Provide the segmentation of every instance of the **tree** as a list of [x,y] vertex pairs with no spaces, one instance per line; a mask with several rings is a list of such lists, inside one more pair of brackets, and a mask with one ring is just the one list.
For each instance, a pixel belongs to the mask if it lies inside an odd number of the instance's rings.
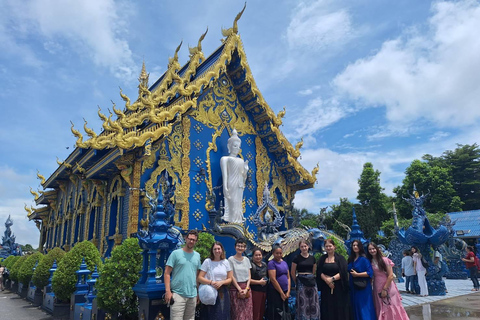
[[[430,155],[425,155],[424,158],[427,161],[414,160],[405,172],[406,175],[403,181],[403,185],[395,188],[394,191],[397,197],[396,206],[400,217],[411,218],[412,207],[402,198],[406,198],[413,192],[414,184],[419,193],[431,193],[424,204],[424,208],[427,212],[438,213],[443,213],[455,211],[460,211],[462,202],[457,195],[453,186],[451,174],[449,168],[441,165],[441,159],[431,157]],[[430,163],[435,164],[433,167]]]
[[196,251],[200,254],[202,263],[206,258],[210,257],[210,251],[215,241],[215,239],[213,235],[207,232],[200,232],[199,234],[197,243],[195,247],[195,251]]
[[142,264],[142,260],[141,249],[136,238],[130,238],[123,241],[121,245],[114,248],[112,252],[111,257],[106,260],[99,278],[95,286],[97,290],[97,296],[99,307],[114,315],[120,315],[121,319],[136,319],[138,310],[138,299],[132,288],[139,281]]
[[442,157],[447,167],[450,169],[453,182],[453,186],[460,199],[464,204],[462,208],[464,210],[472,210],[480,208],[480,148],[476,143],[472,145],[460,145],[459,143],[454,151],[445,151]]
[[337,220],[344,224],[348,226],[352,226],[352,216],[353,214],[352,209],[355,205],[346,198],[340,198],[340,204],[331,206],[332,211],[330,212],[330,216],[333,220],[333,225],[332,227],[335,233],[336,233],[343,238],[346,238],[348,233],[336,220]]
[[375,238],[381,226],[383,221],[389,218],[387,207],[387,203],[388,197],[383,193],[383,189],[380,184],[380,172],[374,169],[371,163],[368,162],[364,164],[362,173],[358,181],[359,185],[359,189],[357,198],[360,203],[360,207],[357,213],[357,218],[362,230],[364,233],[366,238]]

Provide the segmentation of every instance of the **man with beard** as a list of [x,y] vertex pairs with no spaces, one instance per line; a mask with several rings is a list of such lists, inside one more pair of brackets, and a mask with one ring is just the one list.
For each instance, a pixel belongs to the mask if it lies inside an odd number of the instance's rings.
[[197,278],[198,272],[201,266],[201,261],[199,253],[193,250],[198,238],[198,232],[195,230],[190,230],[186,237],[186,244],[183,248],[173,251],[170,255],[166,264],[164,277],[166,293],[165,294],[165,300],[167,304],[171,305],[170,316],[172,320],[194,320],[197,294]]

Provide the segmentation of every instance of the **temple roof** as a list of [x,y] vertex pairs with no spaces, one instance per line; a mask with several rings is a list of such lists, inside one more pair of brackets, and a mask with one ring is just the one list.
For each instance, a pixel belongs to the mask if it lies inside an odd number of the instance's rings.
[[268,151],[272,153],[280,170],[295,177],[290,184],[296,190],[310,188],[316,180],[315,175],[318,171],[318,165],[311,174],[297,162],[303,141],[298,142],[295,147],[288,141],[279,129],[285,110],[276,115],[265,101],[252,76],[238,31],[237,22],[244,10],[236,16],[232,29],[222,30],[224,38],[220,47],[205,59],[202,50],[201,43],[208,31],[201,36],[196,47],[189,48],[190,59],[182,68],[178,61],[178,53],[182,44],[178,46],[173,57],[169,59],[167,71],[149,88],[148,83],[148,74],[144,64],[139,78],[138,95],[134,102],[120,90],[120,94],[125,103],[123,111],[114,104],[112,108],[115,115],[110,113],[108,117],[98,109],[98,115],[103,121],[103,131],[98,134],[88,127],[87,120],[83,125],[87,140],[72,124],[71,131],[77,137],[76,148],[64,162],[59,162],[59,167],[42,185],[46,188],[55,186],[58,179],[67,179],[69,174],[74,173],[82,174],[87,178],[97,178],[99,162],[109,160],[110,164],[126,150],[138,148],[146,148],[161,137],[169,134],[177,120],[193,108],[197,108],[197,99],[205,89],[209,88],[223,73],[227,73],[232,81],[243,106],[255,121],[257,131]]
[[457,237],[466,238],[476,238],[480,237],[480,210],[473,210],[469,211],[455,212],[448,213],[452,222],[456,224],[452,227]]

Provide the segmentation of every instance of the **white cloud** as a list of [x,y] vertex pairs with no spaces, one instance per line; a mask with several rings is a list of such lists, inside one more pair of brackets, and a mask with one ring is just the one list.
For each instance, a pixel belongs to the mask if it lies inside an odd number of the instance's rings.
[[433,14],[428,23],[428,31],[423,33],[410,31],[399,38],[385,42],[377,53],[370,57],[358,60],[349,66],[335,78],[334,83],[340,92],[345,94],[365,105],[372,106],[385,106],[387,110],[387,118],[392,126],[401,126],[422,118],[444,127],[460,127],[478,122],[480,115],[478,104],[480,99],[480,40],[477,30],[480,30],[480,2],[467,0],[455,2],[437,2],[432,7]]
[[352,110],[340,105],[338,101],[334,99],[330,99],[326,101],[319,97],[309,100],[306,107],[300,111],[300,113],[293,122],[295,132],[300,136],[309,135],[338,121],[349,114]]
[[334,1],[323,1],[321,0],[310,3],[301,2],[294,11],[294,14],[286,32],[286,38],[291,48],[305,47],[315,50],[319,50],[336,46],[347,42],[353,38],[354,33],[352,28],[352,24],[350,16],[347,10],[343,9],[335,10],[333,7]]
[[[64,41],[75,50],[79,56],[86,55],[98,66],[109,68],[112,73],[118,78],[131,77],[136,69],[132,59],[132,53],[124,36],[126,29],[123,24],[125,20],[124,14],[128,11],[123,3],[110,0],[87,0],[83,1],[63,0],[46,0],[41,2],[35,1],[19,2],[10,0],[6,7],[11,18],[2,20],[4,24],[12,24],[8,26],[10,30],[14,29],[16,35],[15,39],[8,35],[5,25],[0,28],[0,38],[5,37],[17,47],[27,47],[22,43],[24,38],[37,37],[44,43],[44,47],[50,54],[56,54]],[[22,52],[26,59],[31,55],[31,48],[25,48]]]
[[437,131],[439,132],[436,132],[431,136],[429,140],[432,141],[437,141],[442,140],[442,139],[447,137],[450,136],[450,133],[441,131]]
[[34,222],[28,221],[27,212],[23,209],[25,204],[29,207],[33,204],[33,195],[26,199],[24,195],[30,195],[29,191],[29,183],[35,189],[36,185],[32,181],[32,173],[25,174],[21,174],[17,172],[12,168],[5,166],[0,166],[0,233],[3,235],[5,228],[4,224],[9,215],[13,220],[14,224],[12,227],[12,231],[16,237],[16,242],[22,244],[31,244],[35,249],[38,245],[39,241],[39,232]]
[[321,87],[320,85],[316,85],[299,91],[298,94],[302,96],[307,96],[312,94],[316,91],[318,91]]

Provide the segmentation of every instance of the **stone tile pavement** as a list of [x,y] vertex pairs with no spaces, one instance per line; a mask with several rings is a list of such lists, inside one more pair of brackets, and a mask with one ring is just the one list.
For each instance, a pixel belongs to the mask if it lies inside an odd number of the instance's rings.
[[410,307],[424,304],[455,297],[476,293],[470,290],[473,288],[472,282],[470,279],[464,280],[458,280],[444,279],[446,286],[448,292],[443,296],[433,296],[421,297],[418,295],[410,294],[406,293],[405,288],[405,282],[396,284],[401,294],[403,306],[406,308]]

